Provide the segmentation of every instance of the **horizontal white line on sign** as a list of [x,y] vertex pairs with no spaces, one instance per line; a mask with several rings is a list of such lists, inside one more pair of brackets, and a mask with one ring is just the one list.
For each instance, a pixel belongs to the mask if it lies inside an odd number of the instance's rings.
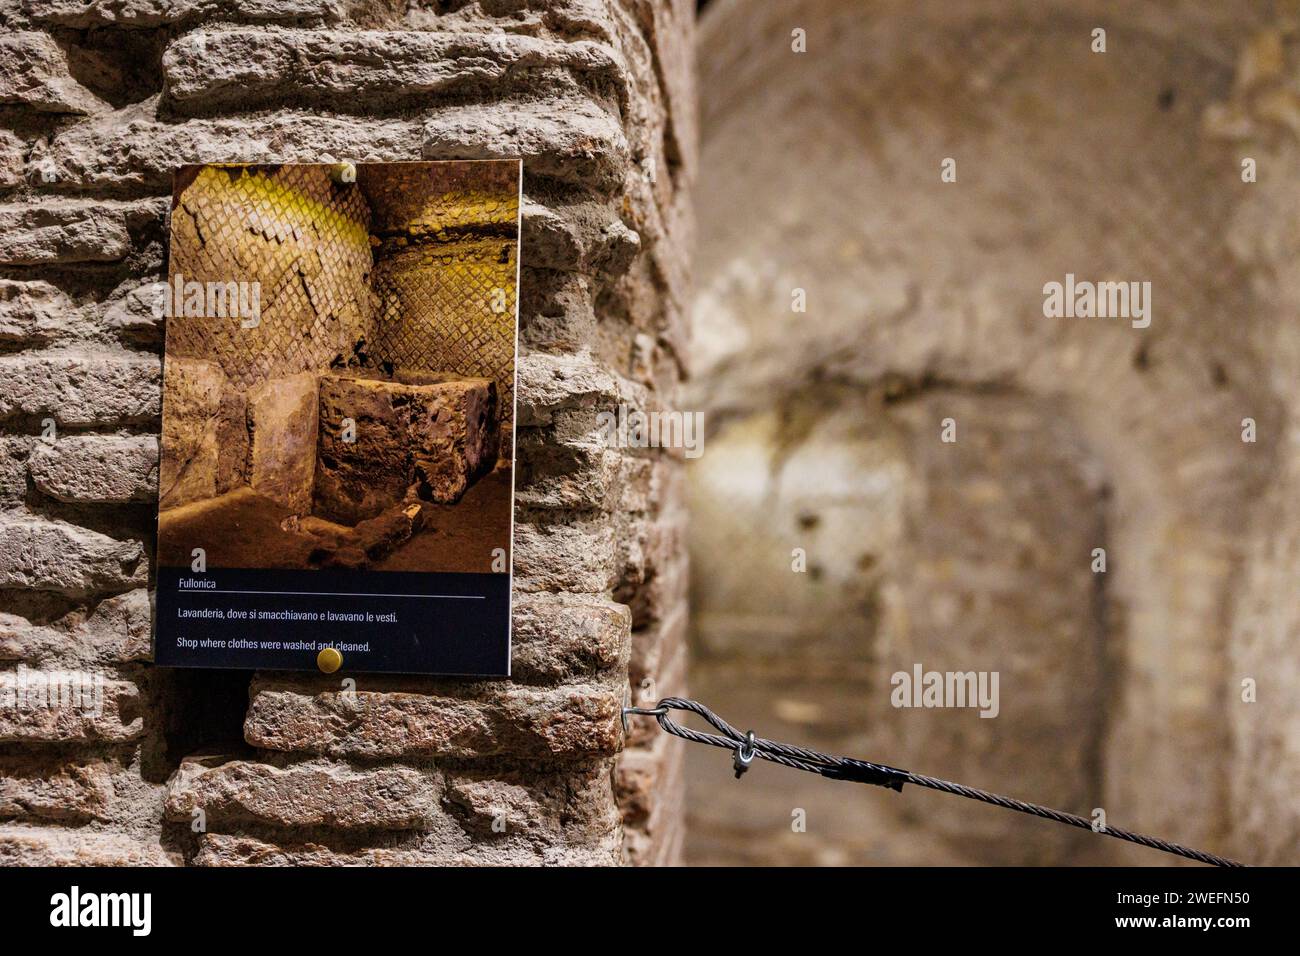
[[485,599],[484,595],[449,595],[396,594],[356,592],[318,592],[203,589],[198,588],[179,588],[180,593],[213,594],[244,594],[267,595],[372,597],[405,598],[466,599],[479,600]]

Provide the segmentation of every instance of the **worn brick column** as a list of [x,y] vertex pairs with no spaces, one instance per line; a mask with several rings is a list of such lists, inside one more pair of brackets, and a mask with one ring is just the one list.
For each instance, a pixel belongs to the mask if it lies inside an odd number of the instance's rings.
[[[133,0],[105,6],[70,0],[0,0],[0,578],[0,668],[16,675],[76,670],[104,678],[101,711],[0,709],[0,863],[671,863],[681,847],[677,750],[640,737],[624,755],[618,710],[627,692],[649,697],[682,690],[685,574],[678,460],[659,450],[613,449],[601,442],[596,415],[621,403],[644,410],[673,405],[681,377],[695,135],[691,45],[694,5],[686,0],[517,0],[513,2],[358,3],[305,0],[251,5],[221,0]],[[324,676],[171,672],[151,667],[149,590],[154,531],[162,328],[145,290],[165,275],[166,221],[174,166],[205,161],[381,161],[521,156],[525,158],[517,478],[514,680],[495,683],[359,676],[354,694]]]

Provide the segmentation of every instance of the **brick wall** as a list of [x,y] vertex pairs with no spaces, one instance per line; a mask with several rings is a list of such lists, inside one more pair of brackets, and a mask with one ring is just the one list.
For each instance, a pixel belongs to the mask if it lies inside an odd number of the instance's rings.
[[[228,492],[250,483],[252,439],[247,421],[260,389],[273,380],[325,369],[336,356],[352,359],[355,345],[373,336],[375,297],[367,282],[373,266],[369,237],[369,206],[356,184],[335,189],[328,166],[298,166],[234,173],[212,167],[188,167],[179,179],[171,215],[168,280],[171,290],[178,282],[259,283],[259,323],[248,329],[239,322],[214,322],[203,316],[218,313],[201,308],[196,316],[176,308],[167,328],[168,361],[164,394],[164,443],[171,453],[160,465],[161,507],[166,508]],[[238,316],[236,296],[225,311]]]
[[[599,441],[595,415],[620,402],[647,409],[673,404],[682,375],[694,138],[690,3],[679,0],[518,0],[499,3],[357,3],[304,0],[252,7],[222,0],[134,0],[106,6],[56,0],[0,0],[0,452],[0,668],[11,675],[79,670],[102,678],[103,706],[97,714],[0,708],[0,863],[236,863],[302,862],[658,863],[674,860],[682,837],[675,751],[639,738],[624,753],[618,710],[625,696],[680,691],[686,566],[681,543],[680,462],[658,452],[613,450]],[[514,680],[477,683],[359,676],[354,694],[325,677],[162,671],[148,664],[162,329],[144,290],[164,277],[171,169],[198,162],[495,158],[525,157],[520,316]]]
[[503,425],[513,424],[516,278],[517,168],[503,162],[486,173],[481,165],[475,174],[459,164],[439,167],[437,195],[425,198],[412,180],[416,173],[392,166],[379,176],[360,174],[360,185],[375,198],[374,230],[383,240],[376,252],[374,283],[379,295],[378,332],[373,344],[376,359],[401,367],[413,367],[495,379],[502,403]]

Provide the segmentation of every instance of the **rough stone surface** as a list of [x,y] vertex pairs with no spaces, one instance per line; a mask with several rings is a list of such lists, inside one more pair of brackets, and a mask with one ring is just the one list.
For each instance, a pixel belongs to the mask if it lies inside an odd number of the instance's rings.
[[512,653],[512,677],[518,681],[543,683],[558,682],[572,675],[597,674],[625,665],[629,651],[631,617],[626,606],[609,601],[602,596],[523,594],[516,597],[513,608]]
[[120,0],[111,4],[92,0],[25,0],[22,7],[28,17],[39,23],[80,29],[107,26],[146,28],[208,18],[249,22],[274,21],[330,21],[340,17],[341,6],[338,0],[190,0]]
[[615,754],[620,746],[621,689],[611,682],[562,685],[554,688],[506,687],[498,685],[460,685],[443,694],[402,690],[397,683],[391,691],[357,691],[349,695],[335,690],[313,692],[310,681],[256,681],[253,686],[244,737],[250,744],[263,749],[369,759],[417,756],[462,757],[511,756],[534,759],[587,759]]
[[22,513],[0,515],[0,587],[23,588],[56,591],[71,597],[82,598],[108,591],[119,591],[143,585],[148,580],[148,568],[143,547],[138,541],[121,541],[65,521],[53,521]]
[[318,514],[350,524],[373,516],[402,501],[411,485],[417,485],[419,497],[436,503],[455,504],[472,482],[493,465],[498,442],[495,384],[485,379],[455,379],[443,381],[422,373],[399,375],[399,381],[337,373],[321,377],[319,386],[321,435],[316,466],[315,505]]
[[0,130],[0,188],[11,188],[18,185],[22,181],[27,149],[26,144],[14,134],[6,130]]
[[148,660],[151,656],[151,611],[148,591],[142,587],[103,600],[86,610],[76,609],[49,625],[35,625],[19,615],[0,613],[0,661],[24,661],[31,666],[60,666],[70,668],[84,668],[94,664],[115,664]]
[[20,281],[4,279],[0,281],[0,342],[12,345],[42,345],[73,332],[73,322],[69,321],[69,313],[76,315],[71,301],[56,286],[44,281]]
[[609,866],[619,861],[618,849],[607,846],[576,846],[561,842],[548,844],[529,840],[481,840],[462,839],[451,845],[426,840],[401,847],[334,848],[321,843],[281,841],[274,843],[249,837],[207,833],[200,841],[192,863],[201,866],[417,866],[421,865],[482,866]]
[[265,113],[255,117],[191,119],[187,121],[159,120],[157,97],[56,132],[48,143],[37,143],[32,152],[31,166],[49,170],[57,183],[76,182],[115,192],[142,190],[170,191],[173,168],[182,163],[227,162],[319,162],[327,155],[359,162],[421,159],[421,129],[416,121],[398,118],[346,117],[298,110]]
[[237,105],[244,107],[282,103],[309,103],[331,108],[372,108],[428,101],[432,94],[466,94],[506,80],[525,85],[529,77],[561,69],[579,82],[596,85],[618,82],[619,62],[607,46],[583,40],[556,41],[508,34],[263,30],[237,29],[188,33],[170,45],[162,61],[168,97],[181,111],[208,110]]
[[136,424],[157,420],[160,408],[160,363],[157,357],[133,352],[95,352],[79,349],[56,349],[0,357],[0,379],[6,382],[6,388],[0,395],[0,418],[20,415],[35,418],[49,415],[57,424],[70,426]]
[[31,265],[49,262],[75,263],[116,261],[124,258],[130,250],[131,244],[123,208],[110,205],[70,200],[43,203],[39,205],[0,205],[0,265]]
[[605,848],[609,846],[608,834],[618,825],[619,811],[602,767],[591,765],[566,772],[535,775],[521,772],[498,774],[457,770],[448,774],[443,804],[470,833],[486,838],[489,833],[524,834],[533,841],[550,846]]
[[527,592],[570,591],[591,593],[607,591],[615,584],[618,576],[617,545],[614,529],[605,522],[594,520],[589,522],[571,525],[556,523],[538,524],[517,522],[515,528],[515,586],[517,590]]
[[71,76],[66,56],[51,36],[42,32],[19,31],[0,37],[0,103],[22,105],[41,112],[61,114],[89,114],[107,106]]
[[493,465],[498,443],[495,384],[483,378],[461,378],[399,373],[399,380],[342,375],[322,375],[320,385],[321,440],[316,469],[316,505],[321,514],[348,524],[358,522],[402,501],[411,485],[418,485],[420,498],[453,506],[476,478]]
[[35,487],[44,494],[63,502],[102,503],[122,503],[154,500],[157,493],[157,478],[159,459],[157,440],[152,436],[70,436],[50,442],[39,442],[33,446],[28,465]]
[[29,758],[0,757],[0,816],[7,818],[31,818],[78,823],[109,818],[109,807],[114,799],[113,766],[105,761],[78,762],[74,761],[33,761]]
[[145,842],[110,832],[83,832],[13,826],[0,827],[0,866],[75,866],[79,867],[150,866],[165,866],[173,863],[157,841]]
[[187,758],[169,782],[166,809],[167,819],[189,822],[196,810],[202,810],[211,824],[248,823],[304,828],[405,830],[423,828],[436,809],[437,779],[406,767],[384,767],[365,772],[323,763],[278,768],[255,762],[217,758]]
[[144,730],[138,688],[124,681],[104,680],[101,687],[89,682],[83,685],[90,690],[71,699],[73,703],[53,700],[53,689],[48,692],[42,688],[68,680],[79,671],[3,671],[4,681],[0,685],[0,695],[14,694],[19,703],[8,702],[0,712],[0,741],[30,743],[87,742],[126,742],[138,739]]
[[425,159],[510,158],[521,155],[539,157],[528,168],[529,177],[541,176],[587,188],[611,192],[622,185],[629,158],[629,147],[616,116],[594,101],[585,99],[561,98],[547,101],[525,100],[482,106],[453,107],[433,115],[424,123],[422,153]]

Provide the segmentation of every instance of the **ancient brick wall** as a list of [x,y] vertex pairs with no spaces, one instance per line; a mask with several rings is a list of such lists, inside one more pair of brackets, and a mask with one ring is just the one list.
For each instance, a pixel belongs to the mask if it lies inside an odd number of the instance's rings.
[[[195,316],[178,309],[167,328],[169,354],[215,360],[232,384],[248,389],[266,380],[325,367],[338,355],[350,357],[355,342],[369,335],[374,309],[367,282],[373,264],[369,241],[369,209],[361,189],[355,185],[335,188],[328,166],[282,168],[244,173],[207,168],[181,179],[177,204],[171,215],[170,271],[174,289],[177,273],[187,282],[256,282],[259,286],[260,321],[234,333],[238,323],[210,322],[206,308]],[[232,318],[239,313],[227,306]]]
[[[179,177],[172,211],[166,296],[169,301],[164,429],[171,456],[160,465],[161,506],[165,508],[227,492],[250,482],[253,439],[249,425],[270,382],[324,369],[337,357],[352,359],[355,349],[372,335],[376,298],[368,282],[373,267],[369,236],[369,206],[356,184],[335,188],[328,165],[248,171],[190,167]],[[185,307],[185,283],[231,283],[247,283],[242,299],[237,291],[216,309]],[[232,317],[227,323],[209,318],[222,314]]]
[[517,170],[510,164],[494,164],[491,174],[481,171],[470,181],[459,166],[448,167],[432,196],[423,196],[411,179],[416,173],[390,167],[383,176],[361,176],[361,186],[374,196],[374,231],[381,243],[376,250],[374,283],[379,299],[378,328],[371,347],[375,360],[399,366],[494,379],[502,401],[505,426],[512,424],[514,386],[516,278],[519,266],[515,239],[519,212]]
[[[679,777],[668,750],[637,739],[624,754],[618,709],[627,695],[681,691],[685,583],[679,462],[656,451],[611,449],[600,439],[595,415],[621,402],[647,409],[673,404],[683,372],[690,186],[695,152],[691,41],[694,5],[682,0],[519,0],[496,4],[300,1],[251,7],[219,0],[136,0],[105,6],[53,0],[3,0],[0,16],[0,429],[0,667],[6,675],[76,669],[102,678],[103,705],[96,713],[0,708],[0,863],[170,863],[377,862],[592,863],[672,861],[681,844]],[[164,277],[171,170],[179,164],[228,161],[399,160],[524,157],[513,681],[476,683],[358,676],[354,694],[327,677],[159,671],[150,665],[148,589],[157,485],[161,328],[145,290]]]

